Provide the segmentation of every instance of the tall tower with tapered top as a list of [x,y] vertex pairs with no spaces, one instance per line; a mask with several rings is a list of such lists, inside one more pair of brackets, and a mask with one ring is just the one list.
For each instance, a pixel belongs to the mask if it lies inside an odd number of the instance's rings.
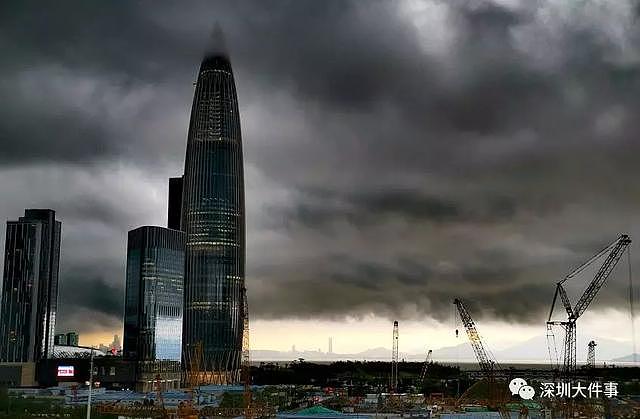
[[180,228],[186,235],[184,288],[183,343],[183,362],[190,383],[229,383],[238,381],[241,364],[243,323],[242,314],[242,303],[245,275],[245,209],[242,144],[238,103],[234,78],[230,61],[227,53],[213,52],[205,55],[200,67],[192,107],[188,134],[184,176],[182,182],[182,202],[180,214]]

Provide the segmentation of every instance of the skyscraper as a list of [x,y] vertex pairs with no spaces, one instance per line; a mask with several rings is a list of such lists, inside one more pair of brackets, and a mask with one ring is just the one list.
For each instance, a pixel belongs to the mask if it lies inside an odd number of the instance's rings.
[[[111,344],[111,348],[116,350],[119,351],[122,349],[119,336],[116,334],[115,336],[114,334],[114,338]],[[178,359],[175,360],[179,360],[179,357]],[[181,331],[181,326],[180,329]]]
[[[171,360],[180,361],[181,357],[182,324],[183,306],[184,236],[182,232],[161,227],[144,226],[128,232],[125,302],[124,357],[142,361]],[[119,338],[115,335],[113,345],[119,346]]]
[[67,345],[72,346],[78,346],[79,344],[79,336],[77,332],[68,332],[66,335],[66,339]]
[[61,222],[55,219],[55,211],[48,209],[27,209],[24,216],[15,221],[7,221],[3,282],[0,309],[0,362],[33,362],[50,357],[53,352],[55,323],[56,319],[61,231]]
[[183,177],[169,178],[169,188],[168,211],[168,220],[167,227],[176,230],[180,230],[182,203]]
[[206,55],[200,67],[191,113],[186,152],[181,215],[181,230],[186,233],[185,294],[183,333],[183,356],[188,373],[194,361],[198,362],[200,374],[193,380],[203,383],[226,383],[238,380],[242,345],[242,298],[245,275],[245,220],[242,146],[238,105],[234,77],[229,59],[225,54],[213,53]]

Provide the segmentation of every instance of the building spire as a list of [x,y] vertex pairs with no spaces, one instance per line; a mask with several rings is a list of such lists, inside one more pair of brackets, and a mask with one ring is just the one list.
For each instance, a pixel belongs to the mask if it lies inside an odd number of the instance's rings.
[[205,57],[219,56],[223,56],[228,58],[228,51],[225,37],[224,32],[219,22],[215,22],[214,26],[210,34],[209,40],[205,54]]
[[201,67],[201,71],[214,69],[227,71],[227,72],[232,73],[232,71],[224,34],[220,24],[216,22],[212,31],[210,37],[204,56]]

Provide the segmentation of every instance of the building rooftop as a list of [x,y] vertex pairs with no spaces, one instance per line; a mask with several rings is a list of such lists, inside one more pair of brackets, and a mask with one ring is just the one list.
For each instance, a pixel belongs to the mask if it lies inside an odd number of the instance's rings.
[[326,418],[331,419],[338,418],[361,419],[369,419],[371,416],[364,414],[350,414],[332,410],[322,406],[314,406],[306,408],[293,412],[285,412],[277,414],[277,418],[286,419],[293,419],[306,418],[321,419]]
[[[90,356],[92,349],[91,347],[78,346],[62,345],[54,345],[53,353],[53,357],[58,358],[74,357],[83,356]],[[93,349],[94,356],[103,356],[107,354],[99,349]]]
[[201,67],[201,72],[207,70],[222,70],[227,72],[232,73],[231,64],[229,58],[226,54],[220,53],[215,53],[206,55],[202,62]]

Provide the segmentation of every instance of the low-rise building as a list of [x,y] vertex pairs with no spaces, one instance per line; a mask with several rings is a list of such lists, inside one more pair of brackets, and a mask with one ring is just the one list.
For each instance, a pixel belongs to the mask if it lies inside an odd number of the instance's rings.
[[36,386],[37,384],[35,376],[36,370],[36,364],[32,362],[7,362],[3,363],[0,363],[0,387],[29,387]]

